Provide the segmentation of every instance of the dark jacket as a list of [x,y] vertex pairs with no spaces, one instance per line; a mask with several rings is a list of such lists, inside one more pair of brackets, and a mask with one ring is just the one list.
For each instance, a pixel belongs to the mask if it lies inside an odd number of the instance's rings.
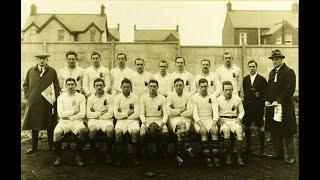
[[251,83],[250,75],[245,76],[243,80],[244,101],[245,117],[244,116],[245,120],[247,118],[251,120],[257,119],[257,118],[262,120],[262,119],[264,115],[265,94],[267,85],[267,80],[262,76],[258,74],[257,74],[255,79],[252,86]]
[[52,106],[40,93],[53,83],[55,91],[55,97],[57,98],[59,95],[59,85],[56,71],[51,67],[47,66],[42,78],[40,75],[40,71],[37,65],[28,70],[23,86],[24,93],[27,100],[27,103],[24,118],[23,130],[31,130],[29,129],[38,130],[42,130],[50,128],[54,128],[57,122],[57,114],[56,101],[53,106],[54,110],[54,114],[52,114]]
[[293,100],[293,95],[295,91],[296,83],[296,77],[295,72],[284,63],[281,67],[278,72],[277,78],[277,82],[274,82],[276,71],[276,69],[274,69],[270,72],[268,82],[266,97],[266,101],[272,102],[276,101],[282,105],[282,122],[278,122],[273,120],[274,112],[274,108],[270,107],[266,109],[266,130],[267,130],[274,134],[281,135],[294,135],[297,131],[296,117],[295,114]]

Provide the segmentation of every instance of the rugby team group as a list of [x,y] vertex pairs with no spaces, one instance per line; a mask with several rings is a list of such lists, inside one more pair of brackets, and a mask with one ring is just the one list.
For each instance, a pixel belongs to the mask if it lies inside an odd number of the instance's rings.
[[[157,156],[162,159],[168,159],[168,150],[169,138],[174,136],[175,153],[174,157],[178,167],[182,167],[186,158],[194,157],[189,136],[193,133],[199,135],[201,150],[201,156],[206,167],[219,167],[222,163],[228,165],[233,163],[232,153],[235,153],[235,163],[243,167],[242,149],[248,154],[252,153],[251,146],[251,131],[253,123],[257,126],[260,145],[259,155],[279,159],[284,159],[285,163],[291,164],[295,163],[295,155],[293,137],[297,130],[292,98],[295,90],[295,83],[296,79],[294,71],[283,62],[285,56],[277,49],[271,52],[270,58],[274,66],[269,75],[268,81],[264,77],[257,73],[258,65],[256,60],[250,60],[247,65],[250,73],[242,79],[242,70],[233,63],[233,55],[229,52],[223,52],[223,58],[224,64],[213,71],[209,70],[214,62],[205,58],[201,62],[201,73],[195,76],[188,72],[185,67],[187,62],[184,57],[175,57],[175,70],[172,74],[168,72],[168,62],[164,60],[158,62],[159,71],[155,74],[145,71],[145,60],[141,58],[135,59],[135,71],[126,66],[127,58],[125,53],[117,53],[117,67],[109,70],[101,64],[101,55],[97,52],[91,52],[91,58],[92,66],[84,69],[77,65],[77,53],[71,50],[65,54],[67,66],[57,71],[47,64],[50,56],[46,51],[36,54],[37,64],[29,69],[23,84],[24,93],[27,103],[24,119],[23,130],[32,130],[32,147],[26,154],[32,154],[38,152],[38,138],[39,130],[47,130],[49,150],[54,150],[58,156],[53,165],[60,166],[62,162],[62,140],[66,134],[72,134],[76,136],[76,152],[75,161],[78,166],[84,166],[83,153],[86,144],[90,145],[92,153],[89,163],[96,163],[97,151],[103,149],[106,163],[113,163],[118,166],[124,162],[125,153],[129,153],[132,161],[136,165],[141,164],[141,157]],[[265,139],[265,130],[270,131],[274,152],[272,156],[266,154]],[[106,136],[103,144],[96,141],[97,135],[102,133]],[[125,137],[130,137],[127,142]]]

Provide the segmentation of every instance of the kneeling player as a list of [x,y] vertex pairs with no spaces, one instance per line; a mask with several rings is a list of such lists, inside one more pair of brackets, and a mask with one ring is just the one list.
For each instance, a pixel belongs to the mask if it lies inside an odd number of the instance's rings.
[[232,150],[230,139],[230,132],[235,133],[237,137],[236,146],[236,148],[237,164],[242,165],[244,165],[244,162],[242,161],[241,154],[243,143],[243,133],[241,121],[244,115],[244,110],[242,102],[239,96],[232,95],[233,89],[232,85],[230,81],[224,81],[222,84],[222,89],[224,94],[218,98],[217,97],[217,101],[219,109],[219,116],[220,114],[219,122],[221,126],[220,128],[220,132],[223,132],[224,136],[224,146],[226,147],[227,153],[227,157],[226,164],[232,164],[231,153],[231,148]]
[[140,117],[142,124],[140,131],[140,136],[142,144],[143,143],[146,157],[148,154],[148,142],[154,142],[156,143],[158,154],[160,150],[160,143],[161,145],[161,154],[164,159],[168,158],[167,157],[168,135],[168,129],[166,125],[168,117],[167,112],[167,105],[165,97],[157,93],[158,87],[158,82],[155,80],[150,80],[148,84],[149,93],[142,96],[140,102]]
[[87,116],[89,120],[88,122],[89,136],[91,142],[91,146],[93,149],[93,155],[90,163],[95,163],[96,157],[96,145],[95,141],[96,133],[100,130],[107,135],[107,143],[106,162],[109,163],[111,162],[111,155],[113,132],[114,127],[113,126],[113,103],[111,95],[110,95],[104,91],[105,84],[103,79],[98,78],[93,81],[95,92],[96,93],[89,96],[87,104]]
[[[199,92],[193,96],[192,101],[193,99],[193,115],[195,123],[194,122],[195,131],[201,135],[201,142],[202,150],[204,154],[206,162],[206,167],[212,167],[214,164],[218,168],[220,166],[219,159],[218,160],[219,145],[217,133],[218,133],[217,125],[218,117],[219,117],[218,112],[218,108],[214,97],[208,94],[208,81],[202,77],[199,81]],[[211,144],[211,148],[209,147],[208,138],[208,134],[210,134],[212,142]],[[210,156],[210,148],[212,151],[212,155],[214,159],[214,163],[213,165],[211,161]]]
[[178,166],[182,166],[183,160],[185,156],[184,149],[186,148],[187,151],[191,152],[191,148],[189,144],[190,143],[185,142],[188,140],[188,132],[190,128],[192,112],[192,104],[190,94],[184,91],[183,90],[184,86],[184,82],[182,79],[178,78],[174,80],[174,87],[175,91],[171,93],[169,93],[167,100],[168,104],[169,124],[172,130],[177,136],[178,141],[177,144],[177,154],[176,158]]
[[57,158],[54,164],[58,166],[62,164],[61,159],[62,154],[61,149],[61,139],[66,133],[71,132],[77,136],[76,149],[77,149],[76,156],[75,160],[78,166],[83,166],[84,164],[80,156],[82,152],[83,148],[83,139],[87,133],[87,129],[84,124],[83,120],[85,116],[86,106],[86,101],[85,96],[77,92],[76,91],[76,81],[72,78],[67,78],[65,84],[66,82],[67,93],[62,94],[58,97],[57,104],[58,116],[60,117],[59,121],[54,130],[54,141],[56,146]]
[[125,144],[123,140],[123,135],[128,132],[131,136],[131,142],[133,153],[133,160],[135,165],[139,165],[140,163],[137,156],[137,144],[139,137],[139,132],[140,128],[139,123],[139,102],[136,96],[131,93],[131,89],[132,85],[130,80],[125,77],[121,84],[122,93],[116,96],[114,100],[114,112],[116,120],[115,133],[118,159],[115,165],[119,166],[122,161],[124,156],[123,151],[124,153]]

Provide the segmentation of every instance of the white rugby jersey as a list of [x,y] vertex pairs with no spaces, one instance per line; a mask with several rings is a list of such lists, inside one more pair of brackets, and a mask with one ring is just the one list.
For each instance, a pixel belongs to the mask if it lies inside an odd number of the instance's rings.
[[90,94],[94,94],[95,93],[94,84],[94,80],[98,78],[104,79],[105,85],[104,91],[107,92],[110,90],[111,86],[110,75],[109,71],[106,67],[102,66],[101,66],[97,69],[93,66],[91,66],[86,69],[85,70],[86,73],[88,78],[84,81],[84,85],[87,86],[87,90],[88,89]]

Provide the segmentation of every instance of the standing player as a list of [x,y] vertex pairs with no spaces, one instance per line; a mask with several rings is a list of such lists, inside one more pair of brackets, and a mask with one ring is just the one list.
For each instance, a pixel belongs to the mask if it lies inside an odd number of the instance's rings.
[[92,66],[91,66],[86,69],[85,70],[87,77],[84,82],[84,87],[85,85],[87,90],[88,88],[88,92],[87,96],[91,96],[90,95],[95,93],[94,80],[98,78],[100,78],[104,80],[105,87],[104,88],[104,92],[110,94],[111,88],[110,76],[109,71],[107,68],[101,65],[101,55],[97,52],[92,52],[91,55]]
[[240,95],[240,91],[242,78],[241,76],[242,76],[240,68],[236,66],[236,65],[232,63],[233,59],[233,57],[231,53],[229,52],[225,52],[223,55],[224,65],[223,65],[216,69],[216,74],[219,85],[219,91],[222,95],[223,93],[222,86],[222,82],[226,81],[230,81],[232,84],[234,91],[233,89],[233,94],[238,96]]
[[170,89],[170,82],[171,74],[167,72],[168,68],[168,64],[167,61],[161,60],[158,65],[159,71],[153,77],[154,79],[158,81],[159,84],[158,93],[166,97],[171,90]]
[[132,76],[132,93],[135,94],[139,100],[141,96],[148,93],[148,83],[151,78],[152,80],[152,75],[151,73],[144,70],[145,64],[145,63],[144,59],[138,58],[135,60],[136,70]]
[[189,72],[185,70],[185,59],[182,57],[176,57],[175,62],[176,68],[177,68],[175,72],[171,74],[171,79],[170,84],[171,82],[170,89],[172,92],[174,88],[173,81],[177,78],[179,78],[183,80],[185,84],[184,89],[185,92],[187,92],[191,93],[195,91],[195,87],[193,75]]
[[210,72],[210,67],[211,63],[210,60],[204,59],[201,62],[201,66],[202,72],[199,74],[195,76],[194,81],[195,79],[196,91],[200,90],[199,89],[199,80],[202,78],[207,79],[207,80],[209,84],[208,89],[208,93],[214,96],[214,97],[218,97],[219,95],[219,82],[216,78],[216,75],[212,72]]
[[90,95],[88,98],[86,111],[88,120],[89,137],[91,141],[91,146],[93,149],[93,156],[90,163],[95,163],[96,159],[96,145],[95,141],[96,133],[100,130],[107,135],[107,143],[106,162],[109,163],[111,162],[111,150],[112,146],[111,142],[113,137],[113,129],[114,131],[113,122],[113,100],[111,96],[104,91],[105,87],[104,79],[98,78],[93,81],[95,93]]
[[[201,135],[201,146],[204,156],[205,156],[206,166],[209,167],[215,166],[219,168],[220,164],[218,157],[219,148],[218,135],[217,136],[218,131],[217,124],[219,116],[218,112],[218,108],[214,97],[208,93],[208,81],[203,78],[199,80],[199,92],[195,94],[192,98],[193,102],[193,117],[195,122],[194,127],[196,132]],[[209,133],[211,136],[211,141],[212,139],[211,147],[209,147],[208,138]],[[212,164],[210,156],[210,149],[212,150],[211,152],[214,159],[214,164]]]
[[115,95],[121,94],[122,90],[121,87],[121,83],[124,78],[126,78],[130,80],[132,79],[132,76],[134,71],[126,66],[126,60],[127,62],[126,54],[122,53],[118,53],[117,55],[118,65],[116,68],[111,69],[110,73],[111,77],[112,90],[112,94],[117,94]]

